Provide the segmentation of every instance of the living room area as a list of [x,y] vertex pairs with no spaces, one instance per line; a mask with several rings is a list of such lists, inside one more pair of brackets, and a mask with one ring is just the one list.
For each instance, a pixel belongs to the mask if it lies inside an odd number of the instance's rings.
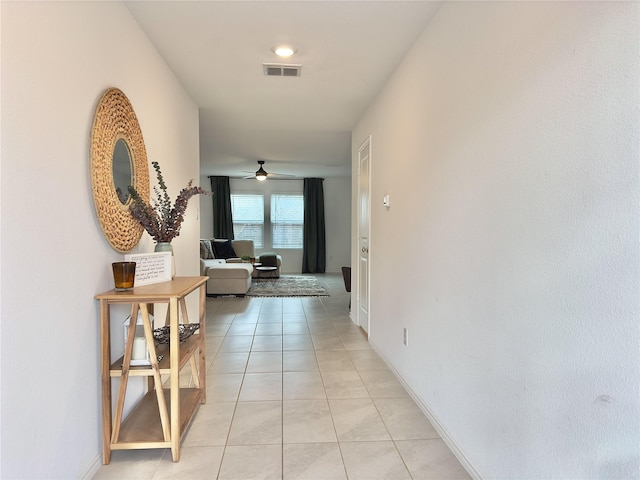
[[[342,266],[350,266],[351,230],[351,177],[330,177],[323,180],[324,195],[326,246],[326,272],[339,273]],[[263,201],[262,228],[263,234],[261,242],[254,242],[256,255],[266,252],[274,252],[282,256],[281,272],[285,274],[300,274],[302,270],[302,247],[281,249],[272,245],[271,212],[271,199],[273,195],[303,195],[303,179],[268,179],[262,183],[252,179],[229,178],[231,195],[252,195],[260,197]],[[200,196],[200,225],[201,239],[215,239],[213,224],[213,205],[212,198],[208,196]],[[199,182],[206,189],[210,188],[210,179],[206,175],[200,177]]]

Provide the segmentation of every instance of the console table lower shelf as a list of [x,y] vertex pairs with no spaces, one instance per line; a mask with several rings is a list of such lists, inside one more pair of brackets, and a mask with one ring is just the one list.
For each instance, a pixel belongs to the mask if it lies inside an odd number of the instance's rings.
[[[111,444],[111,450],[122,450],[146,448],[171,448],[173,442],[164,440],[162,428],[159,421],[160,415],[155,392],[148,392],[123,422],[120,428],[119,441]],[[180,437],[182,437],[189,424],[193,414],[200,403],[201,397],[201,389],[189,388],[180,388]],[[170,409],[170,391],[164,391],[165,400]]]

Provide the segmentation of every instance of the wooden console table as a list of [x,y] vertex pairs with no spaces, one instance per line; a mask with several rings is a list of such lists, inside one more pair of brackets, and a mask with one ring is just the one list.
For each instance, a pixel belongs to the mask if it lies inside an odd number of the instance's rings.
[[[181,439],[199,404],[206,402],[205,363],[205,333],[206,277],[176,277],[171,281],[137,287],[130,291],[121,292],[113,290],[95,296],[100,305],[102,405],[103,443],[103,464],[109,464],[112,450],[160,448],[171,448],[173,462],[179,461]],[[110,304],[131,304],[131,320],[124,355],[112,363],[111,358],[110,323]],[[199,288],[199,333],[193,335],[183,342],[179,342],[179,306],[182,311],[183,323],[188,323],[185,297]],[[168,303],[166,324],[170,327],[170,344],[156,347],[149,317],[155,303]],[[149,349],[151,366],[130,366],[138,311],[141,312],[146,341]],[[129,376],[148,377],[147,393],[126,418],[122,419],[127,385]],[[189,361],[194,388],[179,388],[179,372]],[[111,377],[121,377],[120,385],[113,421],[112,416],[112,396]],[[162,384],[162,375],[169,375],[168,388]],[[158,355],[164,355],[159,362]]]

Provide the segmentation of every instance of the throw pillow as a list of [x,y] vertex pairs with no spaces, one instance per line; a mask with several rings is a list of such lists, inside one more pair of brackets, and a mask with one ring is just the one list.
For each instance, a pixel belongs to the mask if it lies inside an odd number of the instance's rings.
[[211,242],[208,240],[201,240],[200,243],[200,257],[203,259],[213,259],[214,257],[213,251],[212,249]]
[[213,247],[215,258],[222,259],[237,258],[237,255],[233,248],[231,240],[228,240],[224,242],[219,242],[217,241],[213,243]]

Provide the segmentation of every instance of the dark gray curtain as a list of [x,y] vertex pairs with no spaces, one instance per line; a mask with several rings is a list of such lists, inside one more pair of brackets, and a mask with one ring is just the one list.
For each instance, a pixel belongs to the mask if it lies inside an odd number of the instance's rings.
[[304,213],[303,236],[303,252],[302,273],[324,273],[326,266],[325,220],[324,205],[323,179],[319,178],[304,178]]
[[234,239],[232,214],[229,177],[221,176],[210,176],[211,187],[213,203],[213,230],[215,238],[226,239]]

